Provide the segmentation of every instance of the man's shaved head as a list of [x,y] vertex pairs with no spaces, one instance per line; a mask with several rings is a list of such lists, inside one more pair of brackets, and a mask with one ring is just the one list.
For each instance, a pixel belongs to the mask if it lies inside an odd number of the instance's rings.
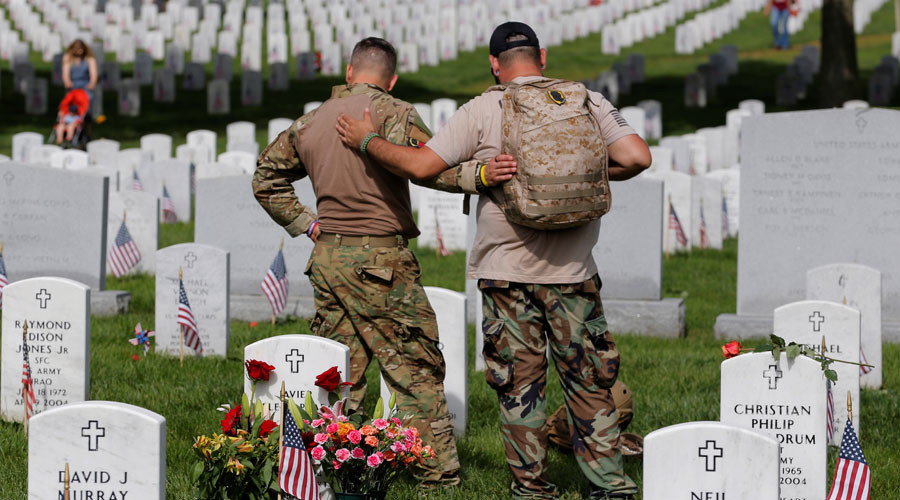
[[[532,63],[539,67],[541,66],[541,52],[539,47],[529,46],[519,46],[501,52],[497,57],[500,65],[504,67],[508,67],[515,63],[522,62]],[[505,38],[505,42],[518,42],[527,40],[529,38],[522,34],[514,33]]]
[[384,39],[376,37],[370,37],[362,40],[356,44],[352,52],[350,64],[357,73],[362,72],[380,75],[384,81],[389,81],[394,75],[396,71],[397,61],[397,53],[394,47]]

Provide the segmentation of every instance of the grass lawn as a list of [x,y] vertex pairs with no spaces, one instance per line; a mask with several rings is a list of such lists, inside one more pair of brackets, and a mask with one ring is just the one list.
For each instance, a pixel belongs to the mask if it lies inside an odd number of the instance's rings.
[[[91,399],[120,401],[144,407],[167,417],[167,498],[194,499],[188,473],[195,460],[190,446],[195,435],[216,431],[221,415],[214,410],[219,404],[236,399],[242,386],[242,352],[246,344],[272,335],[309,332],[306,319],[250,327],[246,322],[232,321],[228,357],[192,360],[179,370],[177,359],[152,355],[136,364],[129,357],[136,350],[126,342],[136,322],[154,325],[154,282],[150,276],[108,280],[109,289],[128,289],[133,295],[129,314],[113,318],[95,318],[92,323]],[[717,314],[735,311],[737,241],[729,240],[724,251],[696,251],[688,255],[675,255],[664,263],[664,295],[686,299],[687,338],[672,340],[617,335],[623,362],[620,376],[636,394],[636,414],[630,430],[644,435],[658,428],[676,423],[718,419],[720,342],[713,338],[712,328]],[[775,76],[798,54],[800,45],[818,42],[820,13],[812,14],[803,31],[794,37],[795,48],[785,52],[772,51],[767,18],[754,12],[735,31],[691,56],[674,56],[674,28],[629,50],[645,54],[647,80],[621,99],[620,107],[650,98],[662,101],[665,134],[686,133],[700,127],[724,124],[725,112],[744,98],[761,98],[774,111]],[[140,135],[153,132],[169,132],[180,145],[188,131],[204,127],[218,132],[220,151],[224,149],[226,123],[245,119],[257,123],[259,145],[266,144],[266,124],[271,117],[297,117],[305,102],[325,99],[338,78],[318,78],[313,82],[293,83],[289,92],[266,93],[264,107],[247,109],[237,105],[239,78],[232,83],[232,116],[211,118],[205,114],[205,92],[179,91],[176,104],[153,104],[148,88],[143,93],[144,116],[137,118],[117,117],[114,93],[106,92],[105,105],[109,120],[95,129],[95,136],[120,140],[125,148],[137,146]],[[458,440],[463,477],[463,487],[435,495],[439,498],[487,499],[507,497],[511,477],[506,468],[499,429],[496,397],[474,367],[474,330],[470,327],[469,420],[467,434]],[[873,499],[900,499],[900,438],[892,425],[900,413],[900,345],[888,344],[884,348],[885,369],[884,390],[862,392],[862,445],[873,471]],[[471,53],[461,53],[459,59],[401,77],[394,94],[413,103],[448,96],[463,102],[490,85],[485,47]],[[725,43],[740,47],[740,71],[704,110],[683,107],[683,78]],[[548,75],[580,80],[593,77],[627,54],[614,58],[599,54],[599,34],[549,50]],[[18,500],[26,497],[27,447],[20,424],[0,423],[0,500]],[[23,130],[49,131],[52,116],[25,116],[22,96],[11,93],[12,73],[4,70],[0,76],[0,110],[0,153],[9,154],[12,134]],[[883,55],[890,53],[891,4],[885,6],[858,40],[861,74],[866,78]],[[463,291],[464,254],[458,253],[444,258],[422,251],[423,283]],[[569,498],[579,498],[589,490],[572,457],[551,451],[551,478]],[[185,223],[162,228],[161,247],[192,240],[193,227]],[[417,498],[418,490],[413,482],[400,482],[391,491],[391,498]],[[549,408],[554,409],[563,401],[557,378],[551,375],[548,390]],[[627,472],[640,483],[640,461],[628,461]],[[51,87],[51,110],[62,96],[61,89]],[[49,77],[49,65],[38,63],[38,76]],[[369,385],[370,404],[377,396],[377,382]],[[816,107],[812,97],[800,103],[799,108]],[[865,81],[860,81],[858,97],[865,98]],[[370,381],[378,381],[374,365],[368,373]],[[815,81],[808,94],[814,97],[819,90]],[[829,474],[836,458],[830,451]]]

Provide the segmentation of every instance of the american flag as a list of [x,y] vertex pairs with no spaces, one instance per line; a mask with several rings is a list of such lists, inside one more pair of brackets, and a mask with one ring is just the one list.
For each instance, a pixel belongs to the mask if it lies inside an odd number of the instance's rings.
[[[869,366],[860,365],[860,374],[867,374],[871,372],[873,368]],[[863,364],[869,364],[862,348],[860,348],[860,362]],[[2,274],[0,274],[0,289],[2,289]],[[2,260],[0,260],[0,273],[2,273]]]
[[681,246],[687,246],[687,239],[684,231],[671,200],[669,200],[669,208],[668,229],[675,231],[676,239]]
[[162,204],[163,218],[165,223],[174,223],[178,221],[178,218],[176,213],[175,208],[170,197],[167,189],[165,185],[163,185],[163,195]]
[[834,407],[834,401],[832,388],[832,384],[830,380],[826,380],[827,386],[826,418],[826,424],[827,442],[832,439],[834,432],[834,416],[835,412]]
[[136,244],[130,235],[124,220],[121,224],[115,240],[109,252],[109,259],[110,268],[114,276],[121,277],[141,261],[141,254]]
[[702,199],[700,204],[699,225],[699,235],[700,243],[699,241],[700,248],[709,248],[709,239],[707,230],[707,226],[705,220],[703,205]]
[[25,416],[25,421],[29,420],[34,413],[34,408],[36,404],[36,399],[33,388],[33,382],[31,374],[31,370],[28,352],[28,347],[26,338],[27,334],[27,326],[23,331],[23,343],[22,350],[24,359],[23,364],[22,380],[23,388],[22,393],[24,402]]
[[203,354],[203,349],[196,323],[187,296],[183,283],[183,280],[179,279],[179,298],[177,324],[183,327],[182,332],[184,336],[184,344],[191,348],[198,354]]
[[281,450],[281,458],[279,470],[279,485],[284,492],[301,500],[319,500],[318,486],[312,462],[305,447],[301,433],[290,411],[283,411],[283,442]]
[[288,282],[285,263],[282,249],[280,249],[269,268],[261,284],[261,288],[268,300],[273,310],[273,315],[278,315],[285,309],[288,292]]
[[722,201],[722,232],[723,238],[728,237],[729,233],[728,206],[726,197],[724,192],[723,194]]
[[838,461],[836,466],[834,480],[831,490],[826,500],[868,500],[871,480],[871,474],[857,436],[852,425],[852,419],[848,418],[841,442]]
[[2,300],[3,290],[8,283],[8,279],[6,273],[2,252],[2,245],[0,245],[0,309],[2,309]]
[[434,212],[435,230],[435,234],[438,246],[437,251],[440,256],[446,256],[450,253],[445,246],[440,228],[438,214],[436,206]]
[[143,191],[143,185],[136,171],[137,170],[133,170],[132,186],[132,190],[135,191]]

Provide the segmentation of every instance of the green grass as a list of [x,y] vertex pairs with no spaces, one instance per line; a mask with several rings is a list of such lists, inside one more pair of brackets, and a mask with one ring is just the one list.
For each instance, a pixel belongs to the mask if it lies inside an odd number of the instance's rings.
[[[242,355],[245,344],[277,334],[309,333],[307,320],[300,319],[271,325],[262,323],[252,329],[247,322],[232,321],[230,346],[227,357],[193,359],[180,370],[177,358],[151,355],[135,364],[130,358],[136,349],[126,342],[135,323],[154,324],[154,281],[149,275],[109,280],[110,289],[124,289],[133,293],[130,314],[112,318],[92,318],[90,399],[120,401],[148,408],[167,418],[167,481],[168,499],[191,499],[194,495],[188,472],[195,459],[190,446],[195,435],[216,431],[221,415],[214,410],[221,403],[236,399],[242,387]],[[664,263],[665,295],[685,298],[688,335],[683,339],[661,339],[622,335],[616,337],[623,360],[620,376],[635,393],[636,414],[629,430],[644,435],[656,429],[685,421],[718,420],[720,341],[713,338],[712,328],[717,314],[734,310],[737,241],[728,239],[724,251],[696,251],[688,255],[674,255]],[[495,394],[485,383],[483,374],[474,371],[474,325],[469,338],[469,418],[467,434],[457,441],[463,470],[463,487],[442,493],[435,498],[481,499],[506,497],[511,477],[506,469]],[[900,439],[891,424],[900,412],[900,368],[888,365],[882,391],[863,390],[862,444],[873,471],[873,498],[900,498],[900,480],[896,473],[900,464]],[[0,471],[0,499],[25,499],[27,476],[27,448],[20,424],[0,422]],[[464,254],[458,252],[442,259],[429,252],[418,252],[425,284],[463,290]],[[571,456],[550,450],[550,477],[569,498],[581,498],[589,488]],[[190,240],[190,224],[164,227],[163,240],[172,243]],[[401,481],[391,490],[393,499],[417,498],[417,487],[412,481]],[[562,404],[562,395],[556,375],[549,375],[548,405],[551,410]],[[377,367],[373,364],[366,375],[371,382],[367,396],[369,408],[377,398]],[[627,460],[627,473],[640,482],[642,473],[640,460]],[[884,360],[900,358],[900,345],[885,344]]]
[[[113,318],[92,319],[91,399],[108,399],[139,405],[167,417],[167,488],[169,499],[195,498],[187,474],[194,460],[190,446],[194,435],[215,430],[221,417],[214,408],[236,397],[242,386],[242,352],[245,345],[261,338],[285,333],[309,333],[306,319],[250,327],[246,322],[232,321],[228,357],[195,359],[179,370],[176,359],[152,355],[136,364],[129,359],[134,350],[126,341],[135,323],[154,324],[154,279],[146,276],[109,280],[108,287],[132,292],[131,313]],[[635,85],[631,94],[620,98],[619,107],[650,98],[662,101],[665,134],[685,133],[701,127],[724,124],[725,112],[744,98],[761,98],[774,111],[774,79],[799,52],[802,45],[818,41],[820,16],[817,11],[793,39],[794,49],[782,53],[772,50],[768,22],[761,14],[751,13],[734,32],[690,55],[673,55],[674,28],[615,57],[601,55],[599,34],[549,50],[547,75],[578,80],[592,78],[631,51],[645,54],[647,83]],[[617,340],[623,361],[620,375],[636,395],[636,416],[629,430],[643,435],[676,422],[718,419],[720,343],[711,333],[717,314],[735,311],[737,241],[728,240],[724,251],[696,251],[688,255],[674,255],[664,262],[664,296],[685,298],[687,338],[674,340],[618,335]],[[312,82],[293,83],[288,92],[266,92],[263,107],[251,108],[238,107],[239,78],[232,83],[232,115],[214,118],[205,114],[205,92],[178,91],[176,104],[153,104],[147,88],[143,95],[144,115],[139,118],[117,117],[114,93],[106,92],[104,103],[109,120],[95,129],[95,136],[120,140],[124,147],[135,147],[142,134],[165,131],[180,145],[188,131],[205,127],[219,133],[219,150],[224,150],[225,124],[241,119],[257,123],[259,145],[265,145],[267,120],[278,116],[297,117],[306,101],[323,100],[340,78],[319,78]],[[474,330],[470,327],[469,420],[467,434],[458,440],[464,485],[436,496],[477,500],[507,497],[511,477],[506,468],[495,395],[474,367]],[[863,390],[862,444],[873,471],[873,499],[900,499],[900,438],[892,427],[900,411],[900,367],[886,365],[883,390]],[[415,75],[402,75],[394,94],[413,103],[449,96],[463,102],[493,83],[488,73],[486,49],[482,48],[436,67],[424,67]],[[706,109],[686,109],[683,104],[683,78],[725,43],[740,47],[740,73],[722,88]],[[27,447],[20,424],[0,423],[0,500],[18,500],[26,497]],[[12,76],[5,68],[0,77],[0,152],[8,153],[13,133],[26,130],[49,131],[51,116],[25,116],[23,98],[11,92]],[[865,79],[889,50],[893,18],[890,3],[880,10],[858,41],[861,76],[857,97],[865,98]],[[465,258],[460,252],[440,259],[431,252],[419,252],[425,284],[463,290]],[[578,498],[589,490],[572,457],[550,451],[550,477],[569,498]],[[179,224],[161,230],[161,247],[192,240],[193,225]],[[417,498],[418,490],[413,482],[400,482],[391,490],[393,498]],[[548,389],[549,408],[554,409],[563,402],[557,378],[551,374]],[[900,360],[900,345],[885,344],[884,360]],[[641,462],[627,461],[627,473],[640,482]],[[50,109],[62,98],[62,90],[51,86]],[[37,76],[49,78],[49,65],[38,63]],[[813,96],[791,109],[816,107]],[[370,405],[377,396],[377,383],[369,386]],[[367,374],[371,381],[378,380],[374,364]],[[818,95],[816,81],[807,95]],[[831,450],[829,474],[836,458]]]

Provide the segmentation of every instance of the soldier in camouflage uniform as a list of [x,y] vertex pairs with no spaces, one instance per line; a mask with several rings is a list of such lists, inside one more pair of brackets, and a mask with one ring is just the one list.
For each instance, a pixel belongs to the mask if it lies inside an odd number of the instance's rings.
[[[363,401],[366,388],[365,371],[373,356],[378,359],[386,384],[396,394],[400,413],[414,415],[412,422],[425,442],[433,447],[437,456],[416,473],[427,485],[453,485],[459,483],[459,466],[452,423],[443,388],[445,365],[439,346],[435,316],[419,279],[420,267],[414,255],[407,247],[407,240],[419,234],[412,216],[407,180],[387,172],[342,145],[333,125],[338,114],[344,112],[361,116],[364,108],[374,110],[374,124],[379,132],[394,143],[414,146],[429,139],[430,133],[411,104],[393,98],[387,93],[396,81],[396,52],[387,41],[369,37],[355,46],[347,72],[348,84],[334,87],[332,97],[318,109],[299,118],[261,153],[253,180],[254,195],[265,210],[293,236],[305,234],[317,242],[305,272],[314,288],[316,315],[310,327],[315,334],[340,342],[350,348],[350,361],[351,403],[354,409]],[[291,183],[308,175],[316,192],[318,214],[298,201]]]
[[[591,252],[599,236],[599,220],[571,229],[543,231],[509,223],[495,199],[502,199],[502,188],[494,187],[516,174],[514,157],[501,154],[502,89],[492,88],[463,106],[425,147],[418,149],[398,147],[380,138],[368,139],[367,154],[392,173],[423,180],[440,174],[443,188],[479,194],[476,238],[470,251],[467,278],[478,279],[483,299],[484,352],[487,382],[497,391],[507,461],[513,476],[512,498],[556,498],[559,490],[546,478],[548,433],[545,394],[548,345],[563,387],[573,448],[578,465],[592,485],[591,499],[630,498],[638,491],[634,482],[625,474],[619,440],[618,415],[610,389],[616,380],[620,361],[616,345],[608,331],[599,294],[601,284]],[[498,83],[523,84],[541,79],[546,57],[532,29],[521,23],[506,23],[495,29],[490,42],[490,63]],[[608,147],[610,180],[623,180],[633,177],[650,165],[649,149],[620,116],[616,109],[598,93],[589,92],[589,107]],[[374,131],[369,123],[341,115],[337,125],[345,144],[355,148]]]

